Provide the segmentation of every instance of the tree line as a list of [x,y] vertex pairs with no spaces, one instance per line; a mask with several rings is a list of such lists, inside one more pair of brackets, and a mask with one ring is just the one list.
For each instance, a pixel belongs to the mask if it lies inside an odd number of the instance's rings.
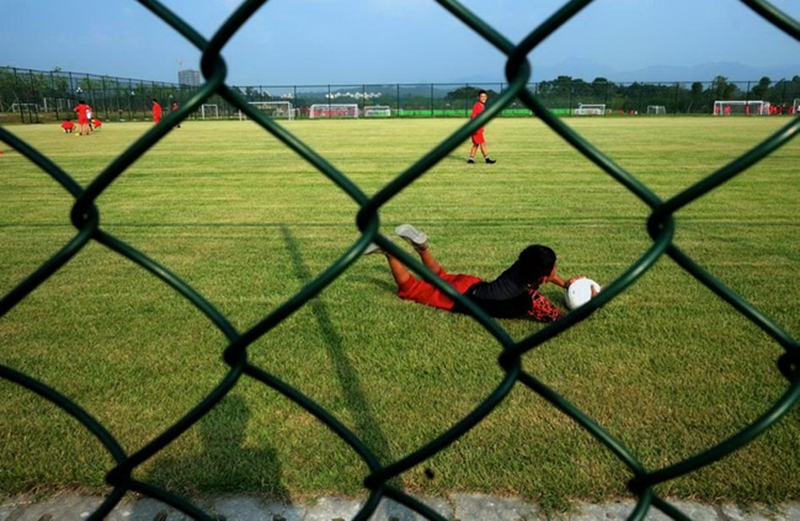
[[[800,75],[775,81],[768,77],[750,81],[731,81],[722,75],[705,82],[641,82],[619,83],[600,77],[591,81],[565,76],[530,84],[526,87],[546,108],[567,114],[582,104],[603,104],[611,112],[646,112],[648,106],[662,106],[671,114],[710,114],[716,100],[762,100],[776,106],[792,106],[800,97]],[[85,99],[101,117],[120,120],[146,118],[153,98],[169,103],[188,99],[198,87],[172,83],[67,72],[56,68],[48,72],[0,66],[0,112],[18,112],[22,121],[55,118],[71,116],[71,109],[79,99]],[[369,105],[383,105],[391,107],[394,115],[443,115],[462,116],[470,109],[479,89],[488,90],[491,99],[508,87],[507,83],[487,83],[479,85],[445,84],[399,84],[313,87],[305,86],[232,86],[247,101],[289,100],[296,109],[330,101],[332,94],[349,90],[363,91],[364,95],[351,101],[362,108]],[[218,105],[221,114],[231,117],[239,112],[216,94],[206,103]],[[505,111],[504,115],[530,115],[530,110],[517,98]]]
[[[756,81],[731,81],[722,75],[709,82],[665,82],[653,83],[645,82],[615,83],[605,78],[599,77],[590,82],[568,76],[560,76],[555,79],[532,84],[528,89],[534,95],[549,109],[575,108],[582,104],[604,104],[610,111],[635,112],[644,112],[648,106],[662,106],[667,108],[669,113],[711,114],[715,100],[726,100],[765,101],[773,105],[790,107],[800,96],[800,76],[796,75],[791,79],[771,80],[768,76]],[[455,101],[467,98],[475,100],[479,87],[466,86],[448,92],[446,98]],[[523,107],[522,101],[516,101],[511,107]],[[499,93],[486,88],[491,97]]]

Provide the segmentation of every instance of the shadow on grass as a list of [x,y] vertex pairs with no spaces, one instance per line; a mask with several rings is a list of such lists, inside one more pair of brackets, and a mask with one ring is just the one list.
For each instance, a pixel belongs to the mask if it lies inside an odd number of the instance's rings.
[[[360,436],[383,464],[394,461],[390,449],[388,440],[376,420],[369,402],[361,386],[357,373],[353,368],[343,348],[343,342],[330,317],[326,304],[316,297],[306,304],[315,318],[322,337],[326,345],[349,410],[353,412],[355,424],[355,433]],[[286,246],[294,265],[294,274],[301,283],[307,284],[314,278],[304,263],[300,249],[288,228],[284,226],[282,230]],[[391,481],[391,485],[401,489],[402,485],[399,477]]]
[[239,492],[258,492],[281,504],[291,505],[291,496],[282,483],[282,468],[275,449],[269,445],[257,448],[245,447],[246,430],[251,414],[243,398],[235,394],[227,394],[197,425],[202,446],[202,454],[177,458],[161,457],[147,477],[148,481],[183,495],[200,495]]

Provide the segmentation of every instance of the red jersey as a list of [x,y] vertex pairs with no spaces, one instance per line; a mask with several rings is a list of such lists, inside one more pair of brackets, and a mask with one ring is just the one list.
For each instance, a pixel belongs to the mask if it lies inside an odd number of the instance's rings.
[[156,123],[160,122],[160,121],[162,117],[162,108],[159,103],[155,102],[153,102],[152,112],[153,114],[153,121]]
[[73,110],[77,116],[79,124],[84,124],[88,123],[88,113],[91,109],[88,105],[84,103],[79,103]]
[[[484,127],[480,127],[472,134],[472,140],[473,144],[478,145],[485,143],[484,131]],[[473,119],[483,112],[486,106],[481,101],[477,101],[473,106],[471,116],[472,120]]]
[[483,112],[485,108],[485,106],[483,102],[477,101],[473,106],[471,116],[473,119]]

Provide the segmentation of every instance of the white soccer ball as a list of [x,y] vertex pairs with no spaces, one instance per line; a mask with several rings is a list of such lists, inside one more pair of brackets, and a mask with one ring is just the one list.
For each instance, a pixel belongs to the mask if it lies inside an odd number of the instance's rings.
[[566,291],[565,298],[565,305],[571,310],[573,310],[588,302],[592,297],[592,288],[599,292],[601,288],[599,284],[593,280],[588,278],[582,278],[573,282]]

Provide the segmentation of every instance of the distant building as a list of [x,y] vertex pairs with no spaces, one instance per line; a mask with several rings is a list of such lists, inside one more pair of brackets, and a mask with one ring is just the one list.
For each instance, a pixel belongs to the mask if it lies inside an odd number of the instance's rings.
[[200,71],[196,70],[188,70],[184,70],[178,71],[178,83],[181,85],[185,85],[195,87],[200,86],[201,82]]

